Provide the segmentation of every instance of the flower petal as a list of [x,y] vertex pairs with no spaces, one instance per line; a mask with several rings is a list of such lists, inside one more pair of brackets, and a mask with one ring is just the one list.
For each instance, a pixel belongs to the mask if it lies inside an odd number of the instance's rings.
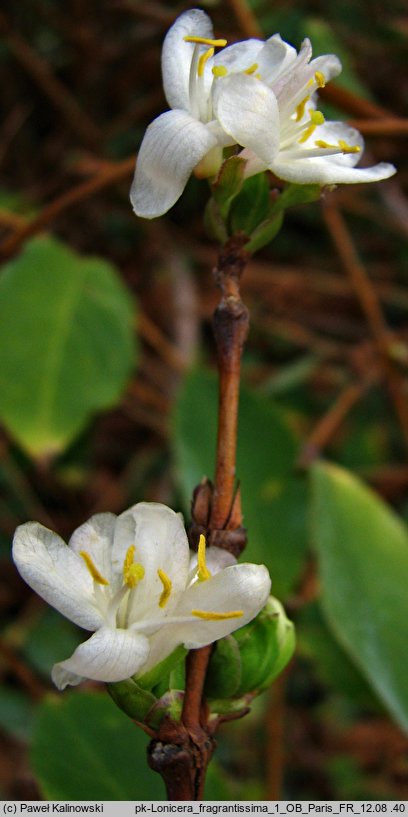
[[139,503],[117,517],[112,558],[114,570],[121,574],[126,552],[130,545],[135,544],[135,560],[143,565],[145,572],[143,580],[137,586],[129,618],[130,624],[137,619],[141,619],[146,613],[157,618],[164,613],[158,605],[164,587],[158,575],[159,569],[167,575],[171,582],[171,590],[165,612],[169,612],[177,602],[178,596],[185,588],[188,579],[189,561],[189,545],[182,517],[166,506],[159,503]]
[[260,55],[264,47],[264,41],[257,39],[249,39],[247,40],[235,43],[221,50],[208,62],[210,66],[222,66],[226,68],[229,73],[243,72],[250,68],[256,63],[258,63]]
[[[243,626],[255,617],[264,606],[270,593],[271,581],[266,566],[250,564],[236,564],[222,570],[206,581],[195,583],[183,594],[177,607],[172,615],[180,618],[175,623],[163,621],[163,626],[150,639],[150,653],[142,672],[148,671],[167,656],[180,644],[193,649],[209,644]],[[219,620],[204,620],[192,615],[192,610],[203,610],[209,612],[221,612],[242,611],[242,617]]]
[[234,138],[238,144],[249,148],[267,164],[271,163],[277,151],[279,140],[279,112],[276,98],[273,92],[262,82],[251,76],[240,74],[225,77],[217,86],[214,93],[214,111],[223,129]]
[[[381,163],[368,168],[359,168],[353,167],[360,161],[364,148],[364,141],[359,131],[342,122],[333,122],[329,121],[317,127],[313,135],[304,146],[304,150],[299,151],[299,158],[285,158],[285,151],[281,151],[269,168],[280,178],[299,184],[310,183],[326,184],[349,183],[358,183],[378,181],[388,178],[396,172],[395,166],[387,163]],[[307,153],[310,144],[310,150],[314,149],[316,141],[323,141],[333,145],[337,145],[342,140],[351,146],[359,147],[361,151],[348,153],[307,158]]]
[[124,680],[138,672],[145,662],[149,652],[149,642],[145,636],[125,630],[114,630],[104,626],[77,648],[71,657],[65,661],[55,664],[52,670],[52,680],[58,688],[62,690],[68,685],[76,685],[87,679],[108,682],[114,682]]
[[214,38],[212,23],[210,19],[204,11],[197,9],[192,9],[181,14],[169,30],[164,40],[162,52],[162,70],[164,90],[170,108],[178,108],[188,111],[190,107],[189,96],[189,79],[191,62],[195,45],[184,41],[185,36],[197,36],[207,38]]
[[41,597],[69,619],[84,629],[94,630],[101,626],[102,616],[95,604],[93,593],[93,581],[82,558],[77,556],[56,533],[35,522],[28,522],[18,527],[13,539],[13,558],[22,577]]
[[146,218],[154,218],[166,212],[179,198],[193,169],[217,142],[217,138],[210,129],[184,111],[175,110],[166,112],[154,120],[146,131],[138,156],[135,175],[130,194],[131,201],[136,214]]
[[297,57],[297,53],[295,49],[287,43],[283,41],[279,34],[275,34],[267,40],[258,56],[260,79],[268,85],[273,82],[294,63]]
[[341,63],[337,56],[332,54],[327,55],[323,55],[316,58],[309,64],[314,74],[318,72],[322,73],[326,82],[330,81],[341,73],[342,67]]
[[[112,549],[114,528],[116,521],[116,515],[112,513],[101,513],[93,516],[86,522],[74,531],[68,543],[73,552],[79,555],[81,551],[86,551],[91,558],[94,564],[103,577],[111,584],[114,578],[111,565]],[[113,592],[116,588],[112,587]]]

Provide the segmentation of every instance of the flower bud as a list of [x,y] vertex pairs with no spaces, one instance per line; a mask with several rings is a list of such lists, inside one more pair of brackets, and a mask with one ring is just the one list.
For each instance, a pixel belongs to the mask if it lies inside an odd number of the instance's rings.
[[216,643],[210,660],[205,689],[206,695],[209,699],[241,698],[248,693],[257,694],[268,686],[284,668],[293,654],[295,643],[294,626],[288,619],[280,602],[271,596],[265,606],[253,621]]

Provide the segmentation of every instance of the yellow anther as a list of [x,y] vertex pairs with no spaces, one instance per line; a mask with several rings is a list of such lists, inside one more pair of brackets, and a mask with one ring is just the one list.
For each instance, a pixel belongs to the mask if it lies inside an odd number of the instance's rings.
[[244,71],[245,74],[250,75],[256,72],[259,66],[256,62],[249,67],[249,68]]
[[199,610],[191,610],[192,615],[204,620],[215,621],[219,621],[237,618],[243,617],[243,611],[216,612],[210,612]]
[[227,75],[228,71],[226,67],[221,65],[212,67],[212,72],[215,77],[223,77]]
[[134,588],[140,580],[144,578],[145,572],[144,567],[139,563],[134,563],[135,546],[131,545],[127,550],[123,566],[123,575],[125,583],[131,588]]
[[324,116],[321,112],[313,109],[310,113],[310,117],[311,123],[300,138],[299,138],[297,142],[301,144],[306,142],[313,133],[318,125],[323,124],[325,120]]
[[317,110],[313,110],[311,111],[310,112],[310,118],[313,124],[316,125],[320,125],[324,123],[325,122],[325,118],[322,112]]
[[227,45],[227,39],[213,39],[200,37],[190,36],[184,36],[184,41],[198,44],[202,44],[214,47],[223,47]]
[[206,541],[205,537],[202,533],[200,536],[198,548],[198,580],[203,581],[207,580],[211,578],[211,574],[207,567],[206,562]]
[[261,75],[262,74],[258,73],[256,75],[255,73],[255,77],[257,80],[261,80]]
[[305,110],[305,107],[307,103],[310,99],[310,95],[308,95],[297,105],[296,110],[296,121],[298,122],[303,118]]
[[316,71],[314,75],[317,84],[319,88],[324,88],[326,84],[325,76],[322,72]]
[[315,80],[311,79],[307,82],[306,87],[310,87],[314,86],[314,81]]
[[214,48],[212,47],[199,57],[197,72],[199,77],[201,77],[204,75],[204,71],[205,65],[210,58],[214,55]]
[[342,140],[339,140],[338,144],[340,148],[344,154],[353,153],[359,153],[361,150],[360,146],[356,145],[349,145],[346,141]]
[[323,140],[315,140],[315,145],[320,148],[327,149],[335,149],[338,147],[335,145],[333,145]]
[[160,569],[158,569],[157,573],[160,580],[162,582],[163,588],[159,601],[159,607],[162,608],[166,605],[170,596],[172,588],[172,583],[170,579],[164,571]]
[[94,581],[101,585],[105,586],[109,585],[109,581],[104,578],[99,571],[95,565],[90,555],[85,551],[80,551],[80,555],[83,559]]

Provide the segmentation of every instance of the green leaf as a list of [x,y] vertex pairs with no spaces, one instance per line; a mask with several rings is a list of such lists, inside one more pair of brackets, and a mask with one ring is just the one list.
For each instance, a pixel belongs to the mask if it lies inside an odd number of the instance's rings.
[[31,757],[34,770],[38,778],[44,797],[50,800],[156,800],[165,799],[163,785],[159,776],[148,768],[146,758],[146,747],[149,738],[118,710],[107,695],[74,692],[48,698],[40,705],[35,725]]
[[373,492],[349,473],[332,465],[318,464],[312,469],[313,503],[313,537],[318,553],[322,590],[322,608],[331,630],[401,726],[408,731],[408,691],[405,666],[406,646],[408,642],[408,598],[407,587],[408,565],[408,536],[406,528],[394,512]]
[[357,705],[374,712],[384,711],[372,688],[330,631],[323,617],[319,603],[315,602],[302,609],[297,621],[297,629],[298,652],[313,662],[317,675],[326,685],[346,696]]
[[0,727],[5,730],[18,739],[26,740],[30,732],[33,718],[33,703],[24,693],[18,690],[10,688],[3,684],[0,688]]
[[29,664],[44,676],[49,678],[53,664],[69,657],[83,640],[83,632],[69,621],[64,618],[53,609],[47,607],[33,627],[27,630],[25,641],[21,648],[22,653]]
[[264,221],[267,216],[269,208],[269,186],[267,177],[265,173],[260,173],[245,180],[239,193],[232,203],[230,214],[231,233],[244,232],[247,236],[251,236],[254,230]]
[[[302,479],[294,474],[294,469],[297,451],[297,441],[288,426],[283,412],[268,398],[243,388],[241,392],[238,440],[237,477],[241,481],[244,521],[249,533],[248,546],[243,554],[246,560],[266,564],[272,575],[274,596],[285,596],[293,591],[303,565],[306,543],[306,486]],[[192,491],[204,475],[213,477],[214,468],[217,421],[217,378],[211,373],[197,368],[187,377],[179,397],[174,419],[174,440],[177,471],[186,506],[189,506]]]
[[29,242],[20,256],[5,266],[0,281],[0,418],[21,446],[34,456],[50,455],[63,450],[84,427],[93,413],[113,405],[119,398],[134,363],[133,316],[132,304],[113,267],[101,259],[80,257],[54,238],[44,237]]

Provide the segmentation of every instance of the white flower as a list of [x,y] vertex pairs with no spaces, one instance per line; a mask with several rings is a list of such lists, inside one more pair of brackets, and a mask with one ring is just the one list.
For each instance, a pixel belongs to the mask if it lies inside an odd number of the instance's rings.
[[86,678],[108,682],[115,682],[146,672],[165,658],[181,643],[188,649],[199,648],[225,636],[254,618],[266,603],[271,583],[267,568],[252,564],[237,564],[231,554],[217,548],[209,548],[206,560],[205,539],[201,537],[198,556],[190,552],[181,516],[162,504],[139,503],[117,517],[109,512],[96,515],[74,532],[68,546],[57,534],[35,522],[24,523],[16,531],[13,544],[13,558],[22,577],[44,599],[73,622],[94,634],[77,648],[69,659],[55,665],[51,677],[58,688],[78,684]]
[[335,55],[321,56],[311,61],[312,50],[309,40],[304,40],[299,53],[276,34],[265,42],[253,38],[234,44],[215,54],[215,49],[226,45],[226,40],[215,40],[211,22],[204,11],[193,9],[182,14],[167,33],[163,46],[162,69],[165,94],[171,109],[154,120],[147,130],[140,149],[131,195],[132,204],[137,215],[150,218],[163,214],[178,200],[192,171],[202,176],[214,176],[220,167],[223,147],[237,145],[244,149],[240,155],[248,161],[246,176],[269,169],[284,180],[300,184],[310,183],[327,184],[377,181],[392,176],[396,168],[383,162],[370,168],[354,168],[363,151],[363,140],[358,131],[341,122],[325,122],[322,114],[315,110],[315,91],[341,71],[341,64]]

